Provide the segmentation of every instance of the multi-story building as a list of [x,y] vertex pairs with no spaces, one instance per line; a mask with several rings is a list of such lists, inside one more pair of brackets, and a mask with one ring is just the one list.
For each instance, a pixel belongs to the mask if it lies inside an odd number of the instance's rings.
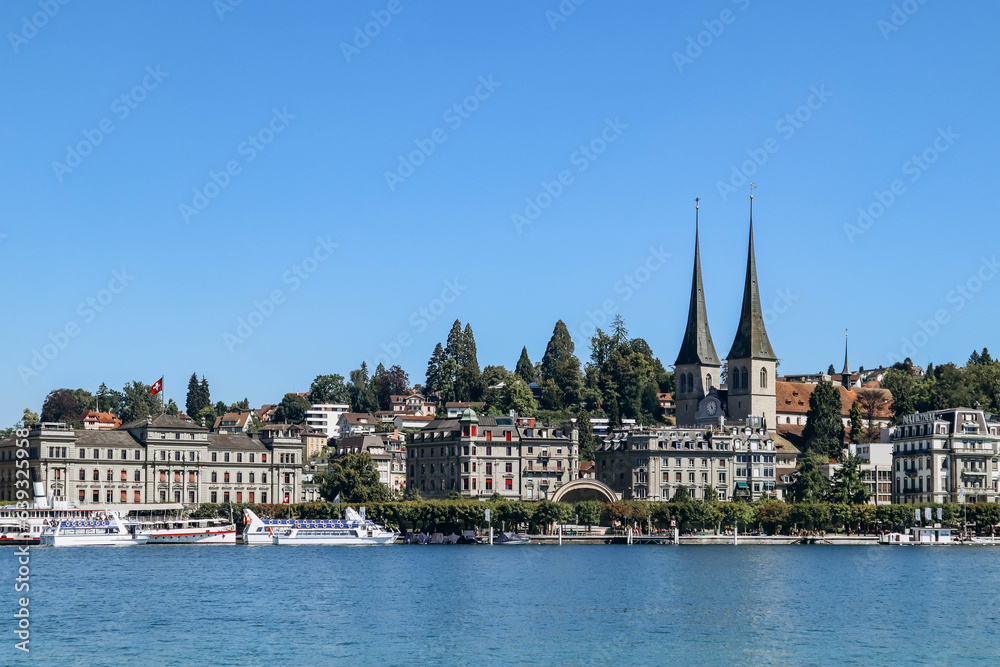
[[337,423],[337,437],[342,438],[375,433],[378,421],[371,413],[340,413]]
[[347,455],[367,452],[375,463],[380,482],[392,491],[402,493],[406,487],[406,453],[405,440],[396,433],[380,433],[354,436],[341,439],[337,444],[330,458],[330,464]]
[[251,425],[253,412],[249,410],[241,410],[234,412],[229,412],[215,419],[213,430],[220,433],[243,433],[247,432]]
[[759,417],[749,416],[744,424],[718,427],[669,427],[613,432],[595,452],[595,478],[609,486],[624,499],[669,501],[680,487],[684,487],[692,498],[704,500],[714,490],[714,499],[725,500],[741,497],[754,500],[766,496],[776,496],[777,445]]
[[[253,437],[246,434],[214,433],[187,420],[162,414],[126,424],[112,430],[74,430],[61,423],[44,423],[32,428],[27,438],[30,481],[43,483],[47,495],[79,503],[130,504],[169,502],[190,504],[232,502],[271,503],[294,502],[299,498],[303,460],[301,438],[281,425],[269,426]],[[15,437],[0,443],[0,499],[15,499]]]
[[427,400],[422,394],[412,393],[414,394],[392,395],[390,397],[391,411],[395,413],[405,413],[422,416],[433,416],[436,410],[437,404]]
[[91,410],[87,410],[82,417],[84,429],[89,430],[112,429],[116,428],[121,425],[121,420],[115,417],[112,413],[102,412],[96,412]]
[[892,433],[894,488],[894,498],[897,503],[997,502],[998,458],[1000,454],[1000,424],[994,416],[987,416],[977,403],[973,408],[954,408],[906,415]]
[[323,432],[328,439],[341,437],[338,424],[341,415],[350,412],[350,406],[345,404],[313,404],[311,409],[306,411],[305,423],[310,426]]
[[537,423],[532,419],[478,415],[470,408],[466,408],[457,419],[436,420],[417,433],[411,435],[407,444],[407,485],[430,498],[445,497],[454,490],[469,498],[487,498],[496,493],[507,499],[538,500],[549,498],[560,486],[578,478],[578,433],[577,429]]

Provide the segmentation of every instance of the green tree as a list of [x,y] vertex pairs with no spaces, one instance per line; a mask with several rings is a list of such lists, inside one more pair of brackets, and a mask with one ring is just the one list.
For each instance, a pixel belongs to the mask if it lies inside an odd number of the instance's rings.
[[539,406],[530,388],[522,380],[518,379],[505,385],[500,391],[500,401],[501,413],[505,414],[512,410],[520,416],[537,416]]
[[861,403],[857,400],[852,403],[850,414],[850,441],[855,444],[863,442],[864,434],[863,418]]
[[189,380],[185,406],[186,414],[192,417],[196,415],[205,407],[210,406],[210,398],[207,392],[208,384],[204,377],[200,383],[196,373],[193,373]]
[[350,372],[350,382],[349,388],[351,411],[357,413],[372,413],[378,410],[378,402],[372,386],[372,380],[369,376],[366,362],[362,361],[361,368]]
[[329,374],[325,375],[318,375],[313,381],[310,387],[309,394],[309,399],[312,404],[349,404],[350,400],[350,395],[344,377],[338,374]]
[[670,502],[674,503],[681,502],[688,503],[686,502],[691,502],[691,498],[689,489],[686,485],[682,484],[676,487]]
[[179,407],[171,397],[165,407],[165,414],[172,416],[177,416],[179,413]]
[[868,488],[861,476],[861,459],[855,456],[849,456],[834,474],[828,495],[828,500],[835,503],[852,504],[865,504],[869,497]]
[[835,368],[833,364],[830,364],[827,370],[827,374],[832,376],[836,374]]
[[477,348],[471,324],[466,324],[462,337],[459,356],[455,359],[460,366],[456,378],[456,392],[462,401],[478,401],[482,399],[485,388],[481,375],[477,354]]
[[25,407],[20,424],[23,428],[30,428],[39,424],[40,420],[38,414],[32,411],[28,408]]
[[273,419],[276,423],[300,424],[305,421],[305,412],[311,409],[311,405],[307,399],[296,393],[286,393],[282,400],[275,409]]
[[342,503],[383,502],[390,499],[389,489],[379,481],[379,474],[375,463],[367,451],[356,454],[349,454],[334,460],[329,473],[320,490],[321,497],[331,501],[339,495]]
[[579,359],[575,355],[575,345],[564,322],[560,319],[556,324],[542,360],[541,373],[543,382],[554,387],[546,398],[543,385],[543,402],[547,409],[558,410],[578,403],[582,386],[582,378]]
[[891,410],[893,414],[893,423],[897,425],[901,423],[904,415],[910,414],[915,411],[914,402],[914,397],[916,386],[916,380],[911,372],[893,367],[884,372],[881,385],[892,394]]
[[124,403],[120,417],[124,423],[129,423],[149,416],[159,407],[155,398],[151,393],[151,387],[139,381],[135,381],[124,386],[122,391]]
[[931,409],[945,409],[972,405],[971,396],[961,370],[956,367],[954,363],[947,363],[937,366],[934,370],[934,382],[931,394]]
[[839,458],[843,449],[844,429],[842,418],[842,403],[839,389],[826,381],[821,381],[814,388],[810,397],[806,425],[803,431],[803,437],[808,451],[822,454],[830,458]]
[[829,491],[829,482],[821,467],[829,462],[829,458],[826,454],[810,451],[800,460],[797,474],[790,490],[790,496],[796,502],[817,502],[825,499]]
[[582,501],[577,503],[575,507],[577,522],[581,525],[586,525],[589,533],[592,526],[600,523],[602,502],[596,501]]
[[437,395],[440,389],[441,379],[441,366],[445,360],[445,355],[443,347],[440,342],[437,343],[429,360],[426,371],[424,392],[429,397]]
[[519,376],[527,384],[537,381],[536,372],[534,366],[529,357],[525,346],[522,351],[515,368],[515,374]]
[[595,454],[599,441],[594,435],[593,428],[589,413],[582,409],[577,412],[577,423],[579,443],[579,461],[593,461],[595,458]]

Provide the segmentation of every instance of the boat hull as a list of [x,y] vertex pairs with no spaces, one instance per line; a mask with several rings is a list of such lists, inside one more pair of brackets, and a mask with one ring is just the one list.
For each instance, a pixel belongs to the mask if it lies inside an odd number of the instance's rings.
[[273,545],[297,545],[348,546],[381,545],[393,544],[398,536],[395,532],[384,535],[378,535],[370,537],[364,536],[346,537],[310,536],[276,535],[273,539]]
[[147,544],[236,544],[236,528],[228,530],[210,531],[198,531],[181,529],[174,531],[169,530],[163,531],[149,531]]

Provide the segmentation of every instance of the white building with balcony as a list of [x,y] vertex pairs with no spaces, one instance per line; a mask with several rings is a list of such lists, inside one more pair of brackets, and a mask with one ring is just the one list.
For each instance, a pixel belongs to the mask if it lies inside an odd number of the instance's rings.
[[1000,424],[992,414],[988,417],[977,403],[973,408],[955,408],[905,415],[902,424],[896,426],[892,434],[894,489],[894,502],[899,503],[970,503],[997,502],[998,474],[998,458],[1000,454]]
[[314,404],[306,413],[306,424],[323,432],[327,438],[335,438],[340,437],[338,423],[341,415],[350,412],[350,406],[345,404]]

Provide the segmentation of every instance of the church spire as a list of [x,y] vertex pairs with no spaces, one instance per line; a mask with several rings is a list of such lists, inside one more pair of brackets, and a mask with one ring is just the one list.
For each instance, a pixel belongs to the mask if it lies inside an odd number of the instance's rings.
[[702,275],[700,262],[699,229],[698,215],[700,198],[696,198],[696,233],[693,274],[687,324],[682,344],[675,365],[694,364],[717,366],[721,364],[713,344],[709,327],[703,289]]
[[849,364],[848,355],[848,333],[845,328],[845,357],[844,366],[841,375],[841,384],[846,388],[850,388],[852,383],[851,381],[852,375]]
[[742,309],[738,329],[731,349],[728,356],[729,359],[744,359],[751,358],[771,360],[777,360],[769,341],[763,319],[758,287],[754,244],[752,212],[753,195],[751,189],[750,202],[750,224],[748,254]]
[[848,355],[848,333],[845,329],[845,355],[844,366],[842,371],[842,375],[850,376],[851,372],[849,364]]

